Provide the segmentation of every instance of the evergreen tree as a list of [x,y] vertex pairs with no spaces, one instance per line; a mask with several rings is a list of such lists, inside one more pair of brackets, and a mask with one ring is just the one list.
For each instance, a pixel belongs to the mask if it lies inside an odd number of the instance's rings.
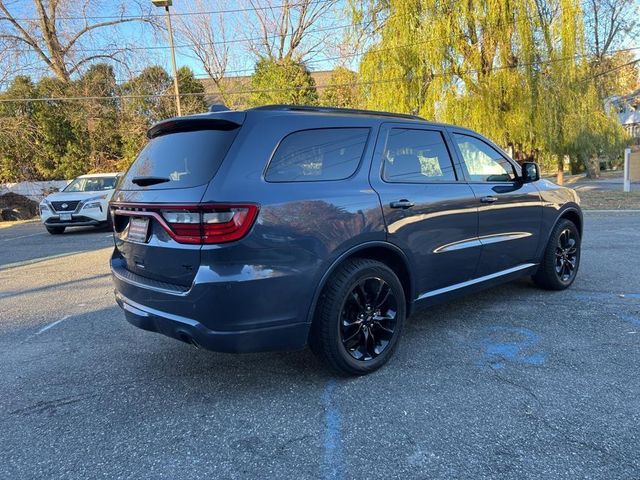
[[357,81],[357,74],[354,72],[344,67],[337,67],[332,73],[328,82],[328,86],[320,91],[320,103],[325,106],[349,108],[357,108],[359,103]]
[[318,104],[318,97],[314,81],[310,73],[303,64],[288,58],[280,60],[259,59],[251,79],[251,93],[249,101],[251,106],[256,106],[268,104],[281,104],[314,105]]

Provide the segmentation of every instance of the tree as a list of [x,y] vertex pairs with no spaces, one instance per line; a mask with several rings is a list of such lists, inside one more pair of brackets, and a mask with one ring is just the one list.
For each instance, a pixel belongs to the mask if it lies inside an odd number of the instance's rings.
[[318,97],[315,86],[315,82],[304,65],[291,59],[286,58],[282,60],[259,59],[251,79],[251,86],[250,105],[255,106],[270,104],[283,104],[314,105],[318,103]]
[[170,103],[165,95],[172,89],[172,79],[162,67],[153,66],[146,68],[136,77],[121,86],[121,93],[123,97],[121,109],[120,130],[122,141],[122,160],[119,168],[125,168],[131,164],[146,141],[146,133],[150,125],[173,115],[176,108]]
[[188,67],[182,67],[177,71],[179,89],[181,96],[182,113],[185,115],[196,113],[201,113],[207,111],[207,105],[204,98],[205,90],[201,81],[195,78],[193,71]]
[[[40,177],[34,161],[41,154],[38,148],[39,134],[32,102],[13,102],[9,103],[0,103],[0,182],[17,182],[25,180],[37,179]],[[37,98],[37,90],[31,79],[25,76],[16,76],[5,92],[0,94],[0,99],[11,98]]]
[[320,90],[320,104],[325,106],[349,108],[357,108],[359,104],[358,96],[357,73],[344,67],[337,67],[332,73],[327,86]]
[[[640,33],[640,23],[638,19],[638,3],[633,0],[583,0],[583,4],[586,32],[585,39],[587,51],[591,54],[590,65],[592,73],[596,78],[599,96],[603,99],[613,95],[627,93],[637,88],[638,76],[638,62],[631,51],[616,51],[623,48],[627,44],[635,41]],[[608,72],[616,72],[609,76]]]
[[301,61],[320,47],[326,48],[327,42],[331,34],[329,30],[314,29],[336,5],[337,0],[248,0],[253,8],[251,13],[247,13],[247,26],[256,25],[256,29],[249,29],[250,35],[247,39],[250,51],[259,57],[274,61],[281,61],[288,60]]
[[[69,82],[73,75],[97,60],[105,60],[120,61],[127,48],[115,40],[109,41],[103,35],[100,43],[96,41],[99,34],[126,23],[137,22],[151,22],[153,18],[148,15],[148,7],[142,7],[143,3],[136,0],[130,2],[120,1],[116,7],[117,13],[112,18],[93,20],[96,16],[104,18],[104,12],[112,2],[99,1],[49,0],[32,0],[33,9],[25,8],[24,2],[11,2],[0,0],[0,49],[13,51],[23,60],[31,57],[42,63],[55,77],[64,82]],[[129,3],[137,6],[137,15],[129,15],[126,7]],[[34,15],[33,19],[23,17],[26,15]]]
[[[73,122],[79,139],[86,140],[86,147],[90,151],[86,152],[80,149],[78,154],[87,156],[80,161],[84,164],[81,169],[85,171],[113,171],[116,167],[121,153],[121,140],[118,128],[119,114],[117,97],[119,93],[113,68],[106,64],[94,64],[77,80],[73,82],[71,91],[74,96],[89,98],[83,102],[75,104]],[[75,142],[78,147],[85,142]]]
[[[120,116],[120,133],[122,144],[121,157],[119,168],[123,169],[129,166],[147,141],[146,132],[153,124],[176,115],[172,78],[162,67],[154,66],[145,69],[136,77],[122,85],[121,90],[123,97]],[[195,78],[193,73],[188,67],[183,67],[177,71],[183,114],[198,113],[206,111],[206,103],[204,99],[204,88],[201,82]]]
[[[230,56],[230,45],[226,40],[227,31],[229,27],[229,22],[225,21],[225,17],[222,13],[215,16],[210,13],[201,13],[197,15],[185,15],[180,17],[177,30],[179,35],[185,39],[191,51],[206,73],[216,86],[224,103],[229,105],[232,99],[226,95],[226,85],[224,81]],[[198,0],[191,5],[193,9],[187,10],[191,13],[207,11],[211,4],[207,3],[205,9],[202,0]],[[223,3],[217,1],[214,5],[219,6]]]
[[[483,133],[505,147],[510,147],[517,160],[546,160],[549,167],[558,167],[558,180],[562,181],[563,158],[570,156],[584,164],[594,150],[580,144],[588,130],[591,145],[602,145],[601,139],[610,138],[616,128],[614,119],[606,115],[603,104],[591,98],[595,78],[585,54],[584,25],[580,7],[576,0],[453,0],[449,2],[434,0],[381,0],[372,4],[378,24],[371,44],[360,66],[361,94],[366,107],[410,113],[417,112],[428,118],[467,126]],[[578,117],[586,130],[575,128]],[[373,15],[360,15],[365,19]]]

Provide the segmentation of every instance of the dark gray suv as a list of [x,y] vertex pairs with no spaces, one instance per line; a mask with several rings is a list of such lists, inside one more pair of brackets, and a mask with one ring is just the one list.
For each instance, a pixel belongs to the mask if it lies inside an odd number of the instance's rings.
[[302,348],[307,344],[338,372],[363,375],[385,364],[396,347],[406,318],[416,309],[529,274],[543,288],[561,290],[573,283],[579,266],[582,215],[575,192],[540,178],[536,163],[516,164],[494,144],[471,130],[428,122],[418,117],[366,111],[287,106],[270,106],[241,111],[221,111],[166,120],[149,129],[149,142],[120,183],[110,205],[115,233],[115,248],[111,261],[117,301],[131,324],[214,351],[248,352]]

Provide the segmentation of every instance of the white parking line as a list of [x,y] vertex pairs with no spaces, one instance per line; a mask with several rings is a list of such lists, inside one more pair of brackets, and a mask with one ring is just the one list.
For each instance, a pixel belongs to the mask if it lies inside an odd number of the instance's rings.
[[65,320],[71,317],[71,315],[66,315],[60,319],[47,325],[39,330],[36,334],[37,335],[38,335],[50,329]]

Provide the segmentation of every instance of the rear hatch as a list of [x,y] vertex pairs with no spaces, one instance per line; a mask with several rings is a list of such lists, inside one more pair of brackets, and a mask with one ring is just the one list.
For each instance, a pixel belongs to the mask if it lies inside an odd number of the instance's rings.
[[236,212],[229,206],[204,206],[200,203],[209,183],[215,175],[240,130],[244,117],[242,112],[228,112],[211,115],[194,116],[168,120],[152,127],[148,135],[150,139],[122,179],[113,197],[110,206],[114,227],[115,251],[113,266],[115,270],[123,269],[129,278],[131,273],[159,282],[187,287],[191,284],[200,264],[200,252],[203,243],[210,243],[203,226],[203,219],[219,230],[230,231],[229,220],[237,221]]

